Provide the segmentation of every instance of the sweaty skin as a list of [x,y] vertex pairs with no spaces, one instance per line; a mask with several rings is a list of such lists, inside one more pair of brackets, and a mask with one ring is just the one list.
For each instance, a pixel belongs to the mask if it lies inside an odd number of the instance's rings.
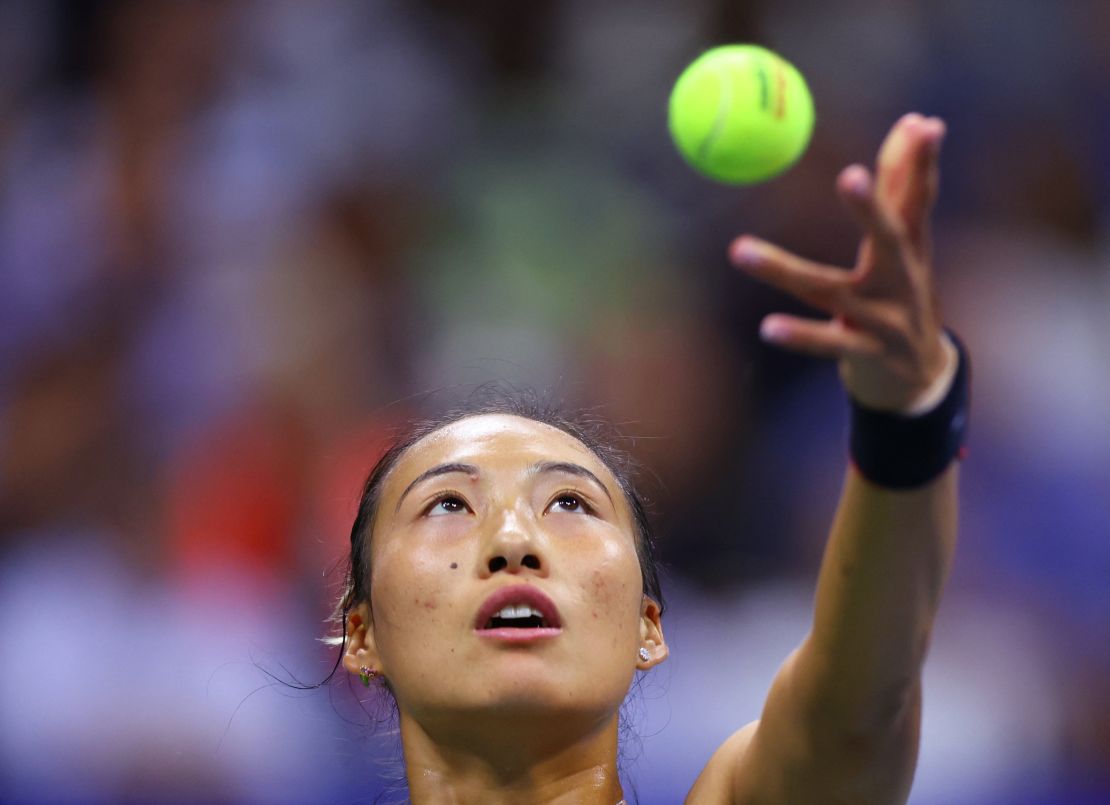
[[[344,666],[354,674],[364,665],[383,673],[397,697],[410,792],[414,803],[578,803],[614,805],[622,796],[616,770],[618,710],[637,668],[648,669],[667,657],[657,606],[643,592],[629,511],[611,473],[581,443],[557,429],[513,416],[479,416],[444,427],[410,449],[387,478],[371,548],[371,600],[351,612]],[[921,670],[956,540],[957,469],[955,465],[916,490],[894,491],[873,485],[849,467],[819,576],[813,629],[776,675],[760,720],[737,730],[709,760],[686,801],[705,805],[890,804],[905,802],[912,782],[920,728]],[[950,368],[933,287],[929,218],[937,187],[937,156],[944,129],[941,121],[908,114],[895,125],[881,148],[875,174],[858,164],[842,172],[837,188],[865,231],[856,266],[848,270],[817,264],[751,237],[738,238],[730,253],[739,268],[828,314],[826,321],[773,313],[763,322],[762,337],[786,349],[836,360],[847,392],[869,408],[910,411]],[[494,640],[476,631],[477,612],[490,592],[510,583],[541,588],[559,609],[558,633],[521,643]]]
[[[387,478],[371,545],[371,603],[351,615],[352,636],[344,662],[355,674],[362,665],[379,670],[390,683],[398,703],[407,771],[414,802],[595,802],[613,805],[622,797],[615,769],[618,710],[637,668],[647,669],[667,657],[656,603],[644,597],[631,513],[616,480],[602,462],[577,440],[556,428],[511,415],[485,415],[462,420],[431,434],[408,451]],[[521,645],[478,636],[474,621],[484,600],[497,589],[515,584],[534,585],[557,606],[561,630],[555,636]],[[639,648],[648,648],[649,661],[639,659]]]
[[[716,752],[688,797],[689,803],[904,803],[909,796],[920,736],[921,673],[940,597],[956,544],[958,467],[954,464],[932,481],[916,489],[895,491],[874,486],[850,467],[822,562],[812,631],[777,674],[760,720],[739,730]],[[818,264],[748,236],[735,241],[731,254],[739,268],[831,316],[824,321],[772,313],[760,328],[764,339],[795,352],[836,359],[847,392],[869,408],[902,412],[913,410],[955,360],[943,337],[933,278],[930,214],[938,191],[938,155],[945,128],[941,120],[910,113],[899,120],[882,143],[874,175],[861,165],[850,166],[839,175],[838,191],[865,233],[856,265],[849,270]]]

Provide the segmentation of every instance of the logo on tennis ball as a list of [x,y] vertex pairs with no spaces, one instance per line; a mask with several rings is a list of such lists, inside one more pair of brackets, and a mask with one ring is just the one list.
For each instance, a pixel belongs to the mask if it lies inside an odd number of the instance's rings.
[[814,113],[812,98],[804,78],[796,68],[774,52],[756,45],[725,45],[706,51],[686,68],[677,80],[670,97],[668,119],[669,129],[678,150],[693,167],[708,177],[730,184],[748,184],[770,179],[790,167],[805,151],[813,129]]

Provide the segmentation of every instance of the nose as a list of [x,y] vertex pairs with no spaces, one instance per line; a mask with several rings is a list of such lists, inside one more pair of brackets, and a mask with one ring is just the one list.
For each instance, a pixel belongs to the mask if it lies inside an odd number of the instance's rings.
[[487,549],[486,564],[489,574],[504,572],[514,574],[530,570],[541,575],[546,575],[547,565],[542,556],[541,542],[531,525],[517,511],[507,508],[503,513],[496,529],[490,539]]

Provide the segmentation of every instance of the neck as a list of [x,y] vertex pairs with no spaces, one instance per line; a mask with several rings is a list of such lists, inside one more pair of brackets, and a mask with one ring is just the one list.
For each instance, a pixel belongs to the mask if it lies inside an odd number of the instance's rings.
[[477,802],[486,805],[519,805],[527,802],[548,805],[614,805],[623,798],[616,767],[617,743],[617,718],[614,714],[602,723],[574,724],[574,720],[551,715],[526,718],[471,715],[438,723],[422,722],[402,712],[400,725],[410,797],[413,805],[466,805]]

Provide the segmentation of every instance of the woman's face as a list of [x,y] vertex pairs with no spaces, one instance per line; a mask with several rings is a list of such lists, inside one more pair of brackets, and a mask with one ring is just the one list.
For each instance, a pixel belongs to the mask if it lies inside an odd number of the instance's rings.
[[[403,714],[429,718],[497,711],[534,713],[576,710],[598,718],[617,711],[637,667],[647,668],[666,657],[656,604],[644,597],[631,513],[616,480],[601,461],[573,437],[553,427],[511,415],[481,415],[458,421],[429,435],[406,452],[384,483],[371,544],[371,605],[355,612],[345,663],[355,673],[362,664],[380,671],[389,680]],[[641,646],[649,650],[648,662],[637,656]]]

